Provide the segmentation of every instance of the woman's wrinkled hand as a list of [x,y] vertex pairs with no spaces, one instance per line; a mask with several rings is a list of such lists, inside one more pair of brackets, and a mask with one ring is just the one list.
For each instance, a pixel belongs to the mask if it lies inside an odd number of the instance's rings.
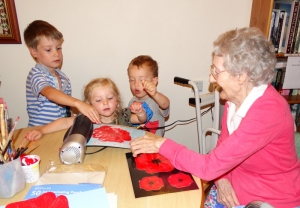
[[145,135],[145,136],[135,139],[130,142],[131,151],[132,151],[134,157],[141,153],[158,153],[159,151],[160,146],[162,145],[165,140],[165,138],[157,138],[149,135]]
[[226,206],[227,208],[231,208],[240,204],[238,200],[234,190],[229,180],[225,178],[221,178],[223,179],[220,179],[215,183],[217,187],[217,201],[222,204]]

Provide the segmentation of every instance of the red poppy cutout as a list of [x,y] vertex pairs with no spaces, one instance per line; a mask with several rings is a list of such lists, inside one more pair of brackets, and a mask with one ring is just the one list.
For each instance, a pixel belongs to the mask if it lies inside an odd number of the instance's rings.
[[174,168],[172,164],[164,157],[161,155],[157,153],[154,153],[150,154],[141,154],[136,157],[135,160],[136,165],[137,169],[141,170],[145,170],[147,173],[151,174],[161,172],[169,172],[173,170]]
[[193,181],[190,176],[191,175],[189,175],[182,173],[176,173],[178,174],[173,174],[168,177],[168,179],[167,179],[169,183],[172,187],[181,188],[190,186]]
[[125,141],[131,141],[131,137],[129,132],[120,128],[113,128],[109,126],[102,126],[98,128],[96,128],[94,129],[92,137],[95,138],[96,138],[101,141],[108,142],[116,142],[121,143]]
[[151,177],[147,177],[141,178],[143,179],[139,181],[139,185],[141,189],[143,189],[147,191],[160,190],[164,185],[163,180],[160,178],[156,176],[149,176]]
[[10,203],[11,204],[6,205],[6,208],[15,208],[28,207],[49,208],[69,208],[68,200],[66,196],[62,195],[59,195],[57,198],[56,195],[52,192],[47,192],[37,197],[22,201]]

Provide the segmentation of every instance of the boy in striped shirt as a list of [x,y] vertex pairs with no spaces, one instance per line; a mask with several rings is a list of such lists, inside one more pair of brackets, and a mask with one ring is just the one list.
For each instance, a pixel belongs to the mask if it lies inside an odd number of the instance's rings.
[[92,105],[87,104],[82,101],[75,98],[71,97],[71,84],[69,79],[60,69],[62,65],[63,61],[62,47],[63,41],[63,35],[52,25],[47,22],[40,20],[36,20],[28,25],[24,32],[24,39],[32,57],[36,60],[36,65],[30,71],[27,77],[26,84],[26,88],[27,110],[29,118],[28,126],[35,126],[47,124],[59,118],[72,116],[71,107],[77,108],[80,112],[88,117],[93,123],[100,123],[99,115]]

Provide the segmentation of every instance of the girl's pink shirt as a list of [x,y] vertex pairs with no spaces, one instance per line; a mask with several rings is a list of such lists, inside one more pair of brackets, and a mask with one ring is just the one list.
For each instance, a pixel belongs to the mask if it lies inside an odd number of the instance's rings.
[[217,147],[209,154],[203,155],[187,149],[185,146],[178,144],[168,138],[160,148],[159,153],[168,158],[173,165],[177,168],[184,171],[189,172],[198,177],[205,180],[214,180],[221,177],[225,177],[230,180],[240,203],[245,204],[251,201],[256,200],[266,201],[277,208],[284,207],[284,208],[300,206],[300,163],[296,154],[294,135],[294,125],[289,106],[284,98],[269,84],[263,95],[256,100],[250,108],[237,129],[230,136],[227,127],[227,110],[228,106],[226,103],[222,124],[221,134],[218,141]]

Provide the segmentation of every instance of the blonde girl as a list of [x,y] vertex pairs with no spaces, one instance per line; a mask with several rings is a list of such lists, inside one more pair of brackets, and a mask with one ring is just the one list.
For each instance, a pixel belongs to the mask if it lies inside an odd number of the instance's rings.
[[[147,116],[145,110],[141,102],[135,102],[128,108],[122,108],[122,103],[120,94],[118,89],[115,83],[111,79],[107,78],[97,78],[90,81],[86,86],[84,90],[84,102],[93,106],[99,115],[100,115],[101,123],[108,124],[115,124],[119,125],[132,126],[132,124],[141,124],[147,121]],[[67,118],[61,118],[54,121],[38,129],[28,132],[26,138],[31,141],[39,140],[44,134],[50,133],[71,127],[73,124],[75,117],[69,117]]]

